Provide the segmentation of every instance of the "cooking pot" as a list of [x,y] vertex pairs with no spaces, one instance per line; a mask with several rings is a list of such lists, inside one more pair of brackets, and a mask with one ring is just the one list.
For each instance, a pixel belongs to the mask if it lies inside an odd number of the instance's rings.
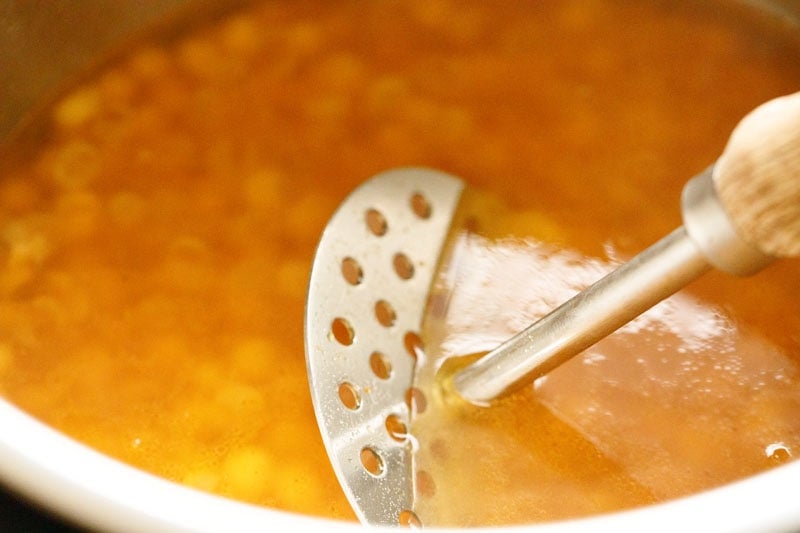
[[[175,531],[198,530],[255,531],[307,529],[325,531],[358,531],[360,525],[324,520],[250,505],[200,492],[142,472],[101,454],[53,430],[7,402],[0,400],[0,480],[12,498],[1,504],[8,508],[0,511],[0,528],[12,524],[2,522],[22,515],[15,509],[17,497],[32,502],[43,510],[79,526],[107,530]],[[0,3],[0,139],[10,134],[27,113],[61,83],[127,36],[145,26],[190,8],[193,12],[216,9],[220,2],[180,0],[141,0],[134,2],[103,0],[28,2],[13,0]],[[701,530],[800,530],[800,507],[795,489],[800,483],[800,460],[732,484],[682,499],[625,512],[549,524],[511,527],[508,531],[559,532],[593,529],[620,531]],[[800,1],[759,2],[789,20],[800,22]]]

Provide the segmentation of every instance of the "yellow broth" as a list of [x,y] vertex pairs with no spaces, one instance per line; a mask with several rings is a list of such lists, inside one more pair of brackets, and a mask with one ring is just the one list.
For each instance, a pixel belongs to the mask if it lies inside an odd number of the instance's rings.
[[[40,118],[41,135],[19,136],[32,141],[4,146],[4,153],[28,155],[5,159],[0,188],[0,390],[5,397],[56,428],[132,465],[193,487],[258,504],[327,517],[353,519],[321,446],[307,388],[302,339],[302,318],[308,270],[319,234],[336,206],[355,185],[383,169],[407,165],[431,166],[459,175],[481,194],[476,211],[477,231],[488,239],[528,238],[597,258],[610,240],[621,257],[637,251],[680,223],[677,202],[683,182],[715,160],[735,122],[756,104],[800,87],[800,44],[792,26],[734,3],[561,0],[548,2],[446,1],[308,1],[259,3],[174,38],[136,44],[65,92]],[[473,413],[473,419],[502,441],[524,442],[529,455],[550,466],[550,484],[486,485],[477,515],[461,511],[423,516],[426,523],[508,523],[603,512],[672,497],[698,485],[657,494],[598,443],[559,417],[528,390],[512,408]],[[800,323],[798,266],[787,261],[752,280],[734,282],[715,274],[692,289],[778,348],[793,363],[786,373],[794,379]],[[437,474],[419,484],[422,498],[447,497],[449,480]],[[418,426],[422,458],[448,435],[428,435]],[[519,511],[507,496],[515,490],[537,506]],[[704,486],[714,486],[732,475],[710,472]],[[456,406],[439,414],[444,421],[463,412]],[[449,454],[460,466],[469,447]],[[428,349],[434,354],[437,332],[429,330]]]

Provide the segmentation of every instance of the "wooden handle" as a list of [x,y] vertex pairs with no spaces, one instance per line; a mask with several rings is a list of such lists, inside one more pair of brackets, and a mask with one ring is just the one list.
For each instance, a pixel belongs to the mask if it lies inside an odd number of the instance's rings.
[[744,118],[734,130],[727,145],[714,170],[714,182],[719,197],[740,237],[766,254],[776,257],[800,256],[800,92],[790,95],[772,100],[758,107]]

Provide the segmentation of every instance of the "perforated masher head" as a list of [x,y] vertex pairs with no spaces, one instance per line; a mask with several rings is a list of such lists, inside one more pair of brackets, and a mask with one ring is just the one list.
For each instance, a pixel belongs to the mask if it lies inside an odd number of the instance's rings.
[[429,291],[464,185],[459,179],[428,169],[411,168],[387,171],[363,183],[342,203],[322,234],[311,271],[305,319],[306,360],[313,404],[324,443],[342,488],[360,520],[371,525],[414,524],[412,453],[413,440],[408,434],[411,389],[421,326]]

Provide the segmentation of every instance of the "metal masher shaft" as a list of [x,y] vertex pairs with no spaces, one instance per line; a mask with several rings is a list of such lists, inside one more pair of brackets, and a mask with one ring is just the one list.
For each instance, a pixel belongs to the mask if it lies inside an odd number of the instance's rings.
[[714,166],[688,182],[683,191],[682,206],[684,225],[566,302],[528,328],[454,375],[454,387],[462,397],[476,404],[484,404],[524,383],[528,383],[552,370],[630,321],[660,301],[682,288],[714,266],[726,272],[741,275],[752,274],[770,263],[772,258],[741,239],[720,202],[713,180]]
[[650,307],[687,284],[713,266],[731,274],[748,275],[757,272],[777,257],[800,256],[800,92],[766,102],[748,114],[735,128],[721,156],[709,170],[689,181],[683,190],[682,203],[683,226],[564,304],[513,338],[454,376],[455,389],[465,398],[475,403],[485,403],[517,385],[542,375],[614,331]]
[[633,259],[572,298],[525,330],[456,375],[453,383],[460,395],[476,403],[485,402],[515,388],[515,385],[535,380],[630,321],[663,299],[669,296],[709,270],[710,266],[705,257],[687,234],[685,228],[680,227]]

